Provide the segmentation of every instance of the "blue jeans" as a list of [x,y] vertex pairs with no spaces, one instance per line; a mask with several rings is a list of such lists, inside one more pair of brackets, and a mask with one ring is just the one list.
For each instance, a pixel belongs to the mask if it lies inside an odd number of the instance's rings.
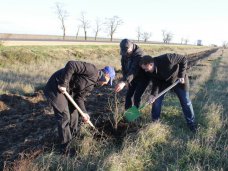
[[[191,101],[189,97],[189,92],[177,86],[173,88],[174,91],[177,95],[181,104],[182,108],[186,121],[188,125],[193,125],[195,122],[195,117],[193,107]],[[157,99],[155,101],[152,105],[152,109],[151,113],[152,117],[152,121],[156,121],[157,120],[160,118],[161,108],[162,104],[165,94],[163,95]]]

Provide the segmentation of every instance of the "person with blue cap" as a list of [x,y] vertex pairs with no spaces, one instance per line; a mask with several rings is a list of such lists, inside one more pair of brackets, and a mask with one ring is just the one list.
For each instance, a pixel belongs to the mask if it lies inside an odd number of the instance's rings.
[[[108,81],[112,87],[112,83],[115,77],[115,72],[114,68],[110,66],[106,66],[105,68],[100,71],[100,74],[102,74],[102,77],[98,80],[100,81],[100,85],[104,85],[108,82],[105,81]],[[104,80],[103,84],[102,81],[102,80]]]
[[86,62],[78,61],[68,61],[65,67],[57,71],[51,76],[46,85],[44,89],[44,93],[46,97],[52,106],[53,107],[58,126],[58,132],[61,143],[60,148],[61,152],[65,153],[71,140],[73,136],[75,136],[78,131],[78,112],[70,102],[66,98],[63,93],[66,91],[70,94],[80,108],[85,114],[85,117],[82,118],[85,123],[90,120],[89,114],[88,116],[84,103],[85,99],[88,93],[92,91],[95,85],[102,86],[108,84],[108,82],[111,86],[115,76],[115,72],[114,68],[110,66],[106,66],[102,69],[98,69],[92,64]]

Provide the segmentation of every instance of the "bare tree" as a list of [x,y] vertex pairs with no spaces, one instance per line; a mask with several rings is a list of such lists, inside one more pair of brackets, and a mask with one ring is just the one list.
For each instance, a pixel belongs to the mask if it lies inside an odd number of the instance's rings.
[[138,43],[142,35],[140,26],[138,26],[136,30],[137,36],[137,37]]
[[189,40],[190,39],[185,39],[184,41],[186,45],[188,44]]
[[143,32],[142,35],[142,39],[143,37],[144,42],[147,42],[151,36],[151,33],[147,32]]
[[181,39],[181,44],[183,44],[184,40],[183,36]]
[[85,39],[86,41],[87,39],[87,30],[90,26],[89,20],[86,19],[85,15],[86,13],[85,12],[81,12],[81,18],[79,19],[81,23],[81,25],[84,31]]
[[167,44],[170,43],[171,39],[172,41],[173,36],[174,35],[170,32],[165,31],[167,30],[162,30],[163,42]]
[[222,46],[224,49],[228,48],[228,42],[224,41],[222,45]]
[[81,26],[82,25],[78,25],[77,27],[76,38],[77,41],[79,33]]
[[58,16],[59,21],[60,19],[61,24],[61,28],[63,31],[63,39],[65,39],[66,34],[66,30],[65,21],[68,16],[68,12],[64,9],[63,10],[63,5],[59,3],[56,3],[56,12]]
[[106,25],[108,29],[108,33],[110,37],[110,41],[114,40],[113,39],[113,36],[117,29],[117,27],[121,25],[122,23],[123,25],[123,21],[117,16],[113,16],[112,18],[107,18],[105,24]]
[[96,21],[95,25],[96,23],[94,31],[95,33],[95,42],[97,39],[98,34],[101,30],[102,26],[104,23],[101,23],[103,22],[98,18],[97,17]]

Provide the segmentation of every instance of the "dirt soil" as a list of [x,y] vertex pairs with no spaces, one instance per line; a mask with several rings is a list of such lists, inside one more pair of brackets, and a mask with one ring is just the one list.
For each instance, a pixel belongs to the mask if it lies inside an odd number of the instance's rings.
[[[58,143],[57,128],[55,118],[52,109],[43,96],[43,91],[41,90],[31,95],[24,95],[24,96],[12,94],[2,94],[0,97],[0,118],[1,116],[0,125],[0,169],[7,165],[13,164],[11,163],[26,154],[34,158],[45,152],[52,150],[54,145]],[[118,113],[123,113],[124,109],[123,108],[125,91],[115,94],[112,87],[104,86],[106,87],[95,88],[93,92],[87,97],[86,105],[88,112],[92,114],[91,120],[100,131],[104,131],[106,135],[115,137],[118,136],[124,136],[128,131],[130,132],[138,129],[136,125],[132,125],[127,123],[123,120],[117,125],[114,125],[113,114],[118,109]],[[189,55],[189,65],[195,65],[200,60],[207,57],[212,53],[216,52],[217,49],[196,54]],[[118,77],[120,77],[121,73],[118,73]],[[113,128],[117,126],[117,129]]]

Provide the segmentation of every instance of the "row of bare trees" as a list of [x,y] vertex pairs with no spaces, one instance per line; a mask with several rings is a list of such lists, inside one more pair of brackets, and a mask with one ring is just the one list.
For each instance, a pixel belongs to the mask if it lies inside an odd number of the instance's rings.
[[[93,30],[95,34],[94,39],[97,40],[98,35],[101,31],[103,27],[105,27],[108,34],[109,37],[110,35],[110,40],[113,41],[113,37],[116,32],[118,27],[123,23],[122,19],[121,19],[117,16],[113,16],[113,17],[105,19],[105,22],[102,22],[101,19],[97,18],[95,22],[95,26]],[[58,3],[56,3],[56,10],[58,18],[61,24],[61,28],[63,32],[63,39],[65,39],[66,33],[66,27],[65,22],[68,16],[69,16],[67,11],[64,9],[62,4]],[[80,25],[77,26],[76,35],[76,39],[78,39],[79,32],[81,28],[83,29],[84,33],[84,39],[87,40],[87,30],[91,27],[90,22],[87,18],[85,12],[81,12],[80,19],[79,17]],[[142,32],[140,27],[138,27],[136,31],[137,33],[137,37],[139,43],[140,40],[144,40],[142,41],[147,42],[150,38],[152,36],[151,32]],[[168,37],[170,38],[167,41],[164,37],[163,40],[165,40],[164,43],[168,43],[170,42],[172,37]],[[168,35],[169,36],[170,34],[171,33],[167,33]]]
[[[152,34],[149,32],[142,32],[140,27],[139,26],[136,30],[138,43],[139,42],[141,38],[144,42],[147,42],[151,36]],[[162,30],[163,43],[168,44],[170,43],[173,38],[174,34],[165,30]]]
[[[102,19],[97,18],[95,22],[95,25],[93,29],[94,34],[94,39],[97,40],[97,38],[102,29],[106,28],[106,31],[110,37],[110,41],[113,41],[113,37],[116,32],[118,27],[123,24],[123,23],[122,19],[117,16],[114,16],[110,18],[106,18],[105,21],[100,20]],[[69,16],[67,11],[64,8],[63,4],[57,3],[56,4],[56,12],[59,20],[61,24],[61,28],[63,32],[63,39],[65,39],[66,33],[66,27],[65,23],[68,16]],[[84,33],[84,39],[87,40],[88,29],[92,27],[91,26],[90,22],[87,18],[86,16],[86,12],[81,12],[79,20],[80,24],[77,26],[76,35],[76,39],[78,39],[78,37],[80,29],[83,29]],[[142,30],[139,25],[136,30],[137,38],[138,42],[142,41],[146,42],[151,38],[152,34],[151,32],[142,31]],[[162,32],[163,43],[168,44],[172,41],[174,34],[171,32],[164,30],[160,31]],[[181,44],[188,44],[188,39],[181,38]]]
[[[124,23],[123,22],[118,16],[113,16],[113,17],[105,19],[105,22],[102,22],[101,19],[97,18],[95,24],[95,26],[93,30],[95,34],[95,40],[97,40],[98,35],[102,29],[103,26],[105,26],[111,41],[113,40],[113,37],[117,30],[118,26],[119,26]],[[56,3],[56,12],[59,20],[61,24],[61,28],[63,32],[63,39],[65,39],[66,33],[66,25],[65,25],[67,17],[69,16],[67,11],[64,8],[62,4],[58,3]],[[80,18],[79,19],[80,23],[77,27],[76,34],[76,39],[78,38],[79,32],[81,28],[82,28],[84,32],[84,37],[86,41],[87,39],[87,32],[90,27],[91,27],[90,22],[87,18],[86,16],[86,12],[81,12]]]
[[149,32],[143,32],[141,28],[139,27],[138,26],[136,30],[138,43],[141,39],[142,40],[145,42],[147,42],[151,36],[152,34]]

